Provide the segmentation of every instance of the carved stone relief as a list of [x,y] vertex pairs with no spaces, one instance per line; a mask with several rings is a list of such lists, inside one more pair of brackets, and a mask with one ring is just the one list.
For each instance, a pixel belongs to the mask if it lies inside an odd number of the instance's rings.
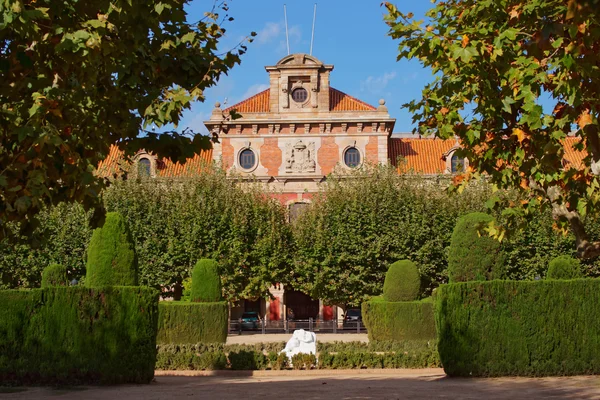
[[315,142],[308,142],[308,144],[304,144],[300,139],[296,144],[288,143],[286,144],[285,159],[285,169],[286,173],[312,173],[316,171],[315,152]]

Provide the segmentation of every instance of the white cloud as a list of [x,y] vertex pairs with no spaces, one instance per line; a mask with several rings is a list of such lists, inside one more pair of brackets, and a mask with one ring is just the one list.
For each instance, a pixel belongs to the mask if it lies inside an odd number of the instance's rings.
[[244,94],[243,93],[242,99],[246,99],[265,90],[269,88],[269,84],[255,84],[251,86],[250,86]]
[[361,82],[361,91],[365,91],[374,94],[379,94],[383,92],[387,86],[390,81],[396,77],[396,72],[387,73],[387,72],[382,75],[376,77],[370,76],[365,80]]
[[282,23],[271,22],[267,22],[263,28],[257,32],[257,35],[255,41],[258,44],[265,44],[271,42],[277,38],[281,33],[284,28]]

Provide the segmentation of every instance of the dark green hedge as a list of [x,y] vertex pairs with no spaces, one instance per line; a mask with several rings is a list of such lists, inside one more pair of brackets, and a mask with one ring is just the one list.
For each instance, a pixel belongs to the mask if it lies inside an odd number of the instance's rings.
[[446,373],[451,376],[535,376],[600,374],[600,279],[578,279],[580,280],[508,281],[472,282],[444,285],[437,290],[435,303],[436,321],[440,357]]
[[229,312],[227,302],[201,303],[168,301],[159,303],[159,317],[157,343],[162,344],[184,344],[207,343],[224,343],[227,337]]
[[369,340],[382,341],[400,341],[418,339],[435,339],[435,327],[433,307],[433,303],[429,300],[406,302],[389,302],[377,299],[369,301],[362,304],[362,313],[363,319],[368,331]]
[[81,287],[53,287],[42,289],[11,291],[0,291],[0,383],[5,384],[18,384],[149,383],[153,378],[156,359],[156,334],[158,315],[158,293],[155,289],[135,287],[115,287],[94,289]]

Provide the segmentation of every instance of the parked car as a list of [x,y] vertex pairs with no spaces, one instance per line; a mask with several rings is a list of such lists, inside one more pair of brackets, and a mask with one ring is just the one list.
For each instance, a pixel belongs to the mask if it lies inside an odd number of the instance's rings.
[[258,312],[244,312],[241,317],[241,320],[242,330],[255,330],[260,328],[261,326],[261,320],[259,315]]
[[346,328],[356,328],[358,322],[362,322],[362,318],[361,309],[359,308],[349,308],[351,309],[347,309],[344,315],[343,322],[343,327]]

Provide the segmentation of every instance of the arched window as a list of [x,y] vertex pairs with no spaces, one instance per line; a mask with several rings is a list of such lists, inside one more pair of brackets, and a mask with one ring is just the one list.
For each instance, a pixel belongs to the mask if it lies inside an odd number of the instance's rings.
[[143,157],[145,158],[140,158],[138,161],[138,172],[140,177],[150,177],[151,175],[151,161],[147,158]]
[[361,160],[361,156],[359,151],[356,147],[351,147],[346,150],[344,154],[344,161],[345,165],[351,168],[354,168],[360,165]]
[[255,154],[253,150],[247,148],[241,151],[239,157],[239,163],[241,168],[247,170],[251,169],[255,166],[256,162],[256,158]]
[[465,166],[464,158],[460,158],[457,154],[453,154],[451,158],[451,172],[453,173],[457,173],[464,172]]

